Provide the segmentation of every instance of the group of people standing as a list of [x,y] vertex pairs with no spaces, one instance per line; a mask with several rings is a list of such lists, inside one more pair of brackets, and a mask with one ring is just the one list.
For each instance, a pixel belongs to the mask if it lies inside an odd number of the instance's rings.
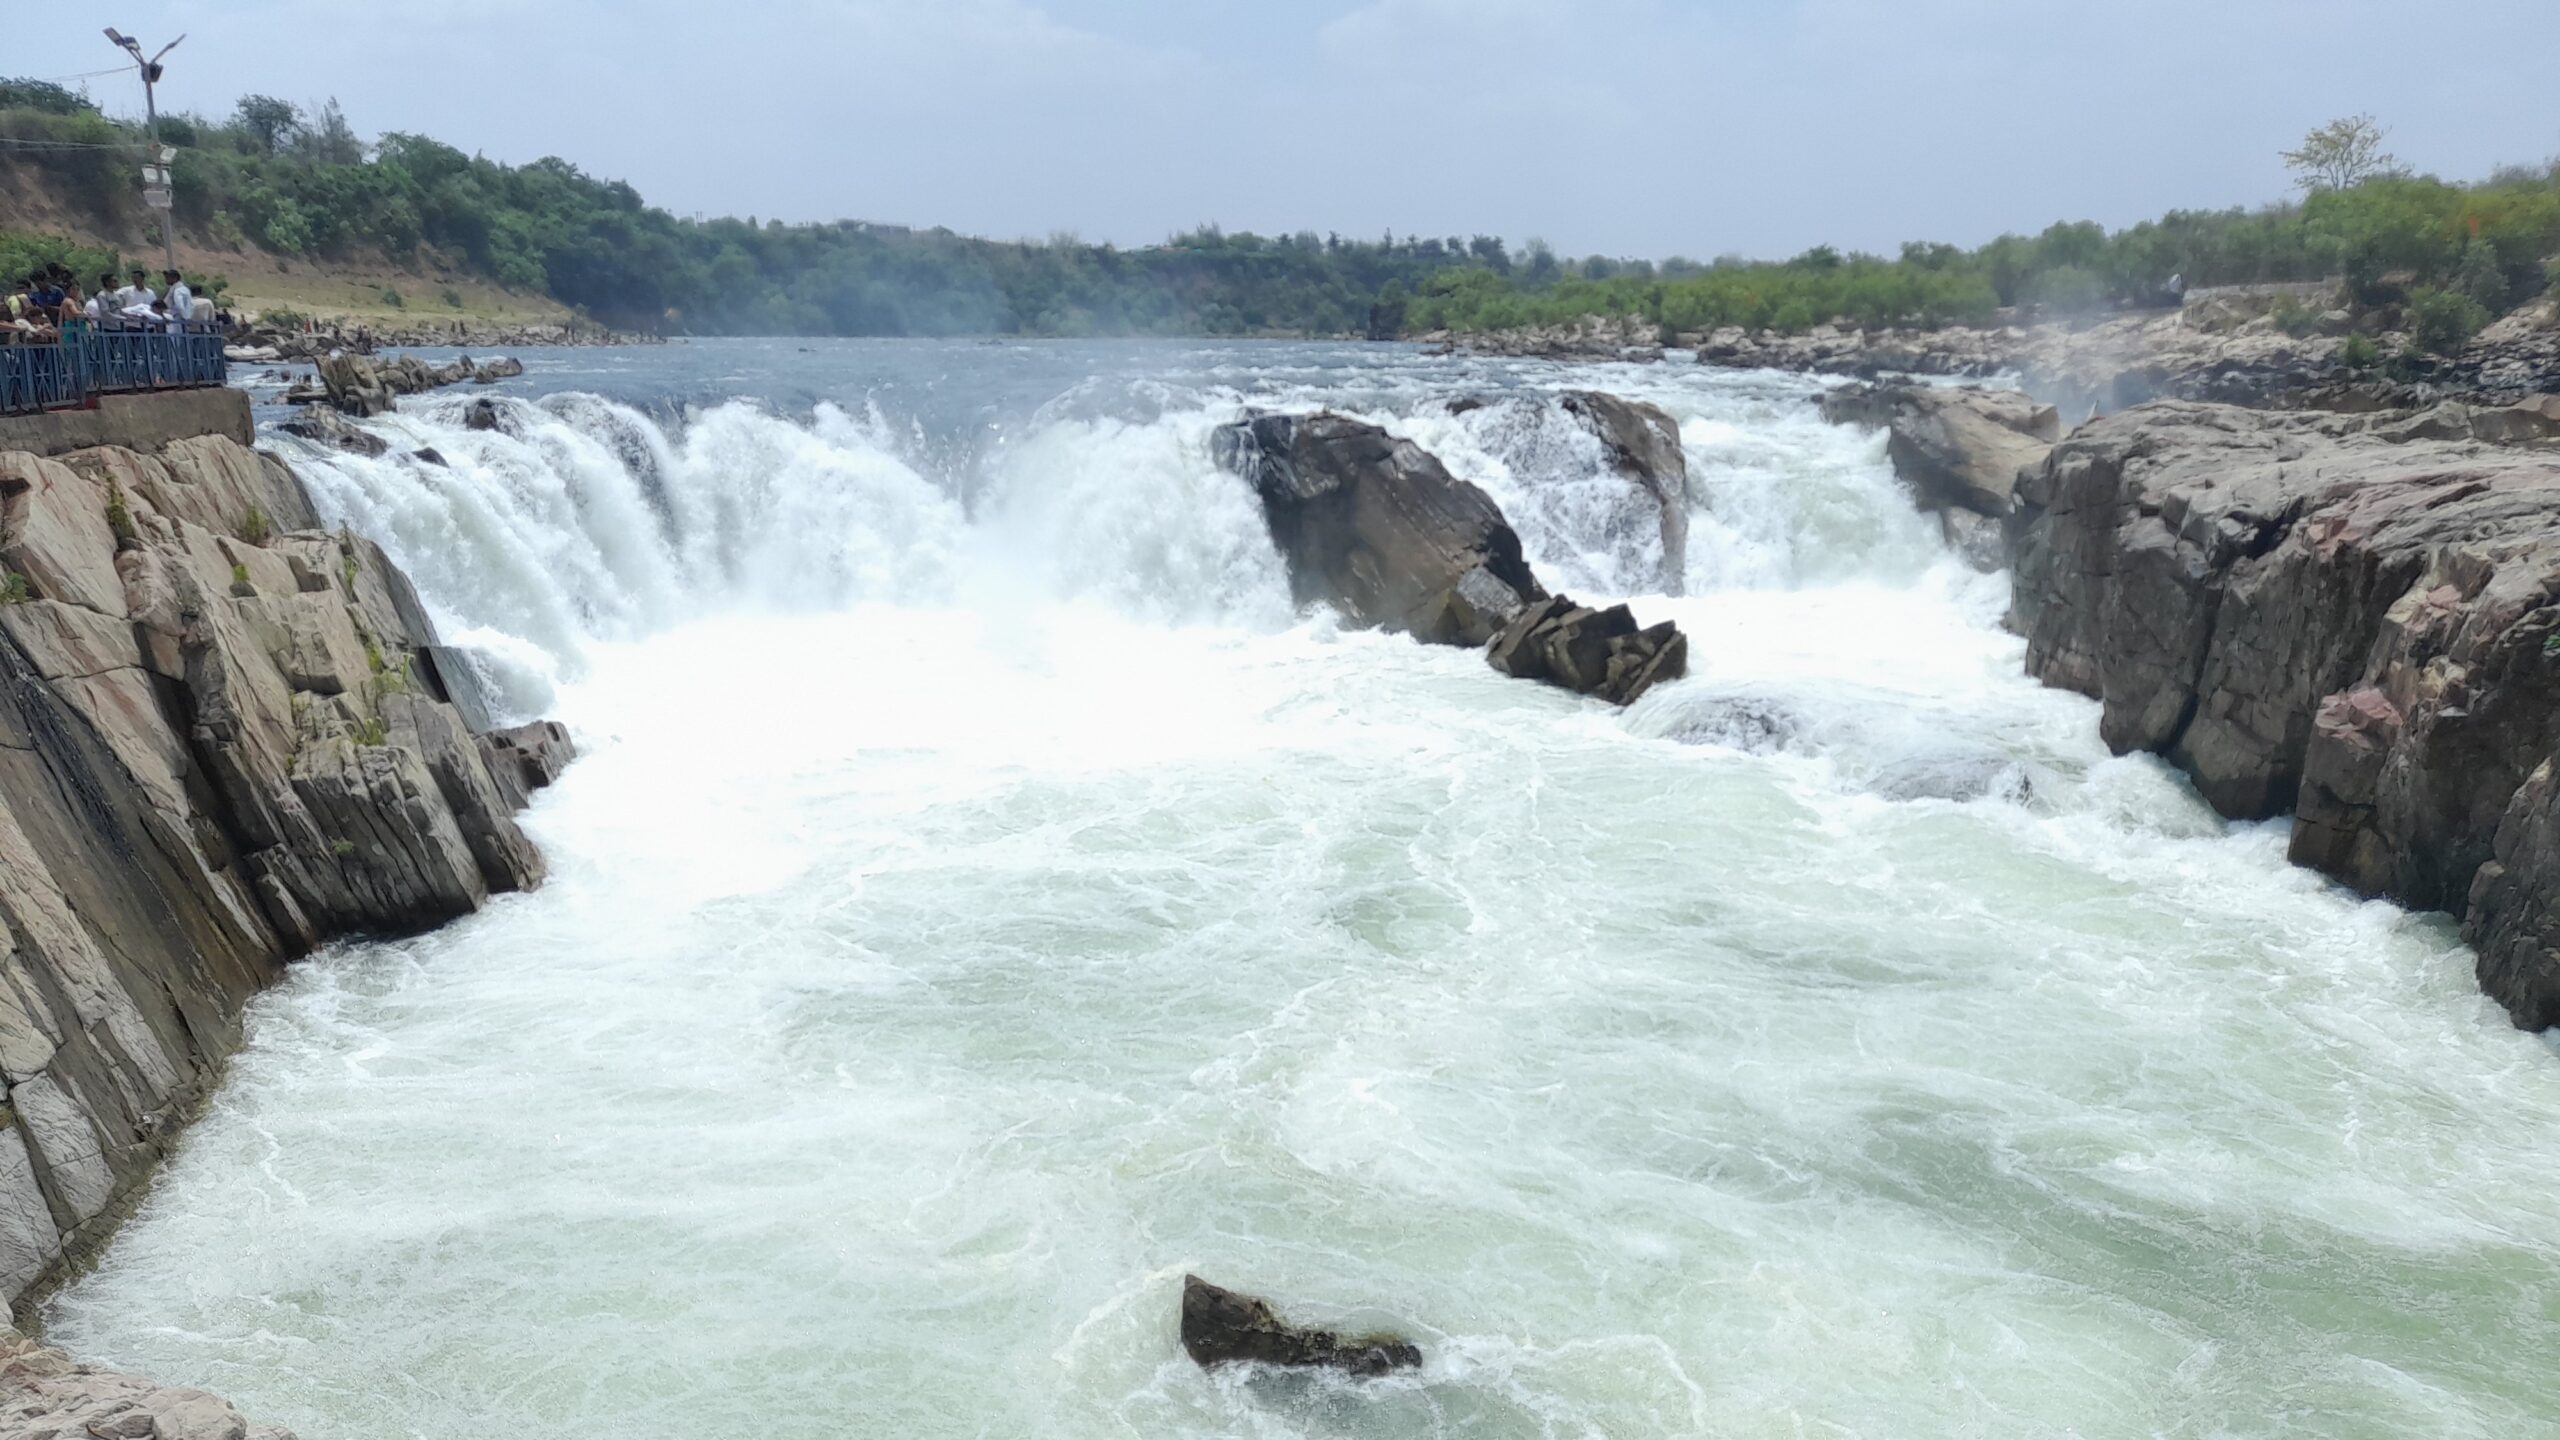
[[14,343],[57,343],[66,329],[86,325],[129,328],[163,323],[175,334],[184,321],[212,318],[210,302],[196,297],[176,269],[162,271],[163,291],[153,290],[146,270],[138,266],[130,272],[130,284],[119,285],[113,273],[102,274],[95,290],[85,291],[69,269],[57,263],[23,277],[7,299],[7,334]]

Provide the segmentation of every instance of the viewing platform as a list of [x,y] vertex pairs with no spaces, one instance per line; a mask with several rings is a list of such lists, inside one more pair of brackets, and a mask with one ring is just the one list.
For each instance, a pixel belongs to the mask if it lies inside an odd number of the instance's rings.
[[0,415],[14,416],[95,408],[101,396],[222,387],[228,381],[222,328],[213,322],[156,322],[131,325],[86,323],[71,325],[59,341],[0,345]]

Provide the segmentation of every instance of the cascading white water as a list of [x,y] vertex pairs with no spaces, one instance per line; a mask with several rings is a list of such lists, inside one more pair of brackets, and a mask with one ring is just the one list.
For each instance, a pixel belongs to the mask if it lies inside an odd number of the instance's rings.
[[[2162,765],[2105,754],[2088,704],[2024,681],[1999,582],[1949,564],[1865,437],[1819,425],[1796,386],[1660,369],[1493,376],[1245,349],[1135,402],[1074,392],[963,447],[921,442],[894,403],[846,401],[800,422],[743,400],[700,409],[673,439],[634,409],[556,395],[483,432],[434,407],[382,423],[401,455],[304,463],[324,513],[382,539],[518,711],[561,714],[589,753],[529,816],[554,882],[435,935],[316,958],[256,1009],[254,1042],[138,1217],[49,1317],[63,1342],[222,1393],[309,1438],[578,1435],[2379,1436],[2538,1434],[2560,1409],[2540,1356],[2560,1337],[2560,1205],[2548,1180],[2560,1063],[2481,1000],[2444,924],[2347,898],[2284,863],[2277,829],[2217,822]],[[1657,400],[1678,416],[1695,475],[1689,600],[1636,602],[1689,630],[1696,674],[1623,714],[1493,675],[1479,658],[1293,616],[1252,497],[1208,462],[1207,432],[1246,404],[1336,404],[1411,436],[1501,499],[1551,582],[1607,596],[1644,573],[1596,461],[1563,432],[1442,402],[1489,382],[1515,391],[1568,380]],[[1200,1373],[1172,1343],[1183,1270],[1423,1341],[1419,1375],[1369,1385]]]

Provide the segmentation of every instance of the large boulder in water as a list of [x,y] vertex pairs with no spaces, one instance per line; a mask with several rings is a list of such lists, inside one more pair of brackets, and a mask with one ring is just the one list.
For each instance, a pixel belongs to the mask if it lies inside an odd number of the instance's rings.
[[1373,1377],[1421,1365],[1420,1348],[1398,1335],[1380,1334],[1347,1337],[1334,1331],[1293,1325],[1279,1318],[1268,1302],[1219,1287],[1196,1276],[1185,1276],[1179,1335],[1187,1354],[1205,1369],[1233,1363],[1256,1363],[1288,1367],[1337,1369],[1356,1376]]
[[1561,407],[1601,441],[1614,471],[1646,493],[1658,514],[1662,545],[1662,569],[1659,582],[1664,594],[1679,595],[1684,589],[1688,529],[1686,460],[1677,422],[1660,407],[1600,392],[1572,391],[1560,396]]
[[2038,468],[2060,437],[2059,413],[2018,393],[1917,385],[1862,385],[1829,392],[1820,401],[1825,418],[1836,423],[1859,424],[1888,430],[1888,450],[1898,475],[1913,488],[1924,510],[1959,509],[1998,519],[2012,513],[2020,473]]
[[367,357],[337,350],[317,361],[317,371],[327,403],[346,413],[360,417],[370,417],[390,413],[396,408],[395,388],[375,362]]
[[1656,685],[1687,674],[1687,639],[1671,621],[1640,628],[1625,604],[1598,609],[1578,605],[1566,596],[1555,596],[1527,607],[1491,644],[1487,661],[1496,669],[1513,677],[1537,680],[1627,706]]
[[1212,439],[1219,464],[1254,484],[1299,605],[1330,604],[1355,625],[1402,631],[1430,643],[1482,647],[1545,591],[1524,559],[1518,535],[1483,490],[1454,476],[1429,453],[1372,425],[1329,412],[1303,416],[1263,415],[1219,428]]

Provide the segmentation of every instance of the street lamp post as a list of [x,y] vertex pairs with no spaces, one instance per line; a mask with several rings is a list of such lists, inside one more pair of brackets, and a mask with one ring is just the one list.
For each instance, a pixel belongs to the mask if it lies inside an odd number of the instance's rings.
[[184,34],[146,58],[138,41],[109,26],[104,33],[111,42],[129,53],[137,64],[145,88],[147,153],[143,172],[145,204],[160,213],[160,227],[163,234],[166,270],[178,270],[174,230],[174,198],[169,169],[175,151],[161,143],[157,131],[155,86],[165,71],[160,61],[185,38]]

